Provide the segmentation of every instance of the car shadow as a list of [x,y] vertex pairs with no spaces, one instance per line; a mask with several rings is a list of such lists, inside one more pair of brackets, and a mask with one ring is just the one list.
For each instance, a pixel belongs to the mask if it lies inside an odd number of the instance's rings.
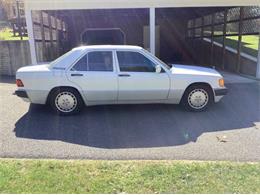
[[210,132],[241,129],[254,126],[254,123],[260,121],[260,91],[259,83],[241,83],[237,84],[232,84],[228,85],[229,93],[220,103],[212,105],[207,111],[198,113],[184,111],[180,105],[163,105],[159,104],[151,105],[123,105],[86,107],[81,114],[67,117],[61,117],[54,115],[48,106],[30,105],[28,112],[17,121],[14,131],[17,137],[41,140],[59,140],[65,142],[87,146],[102,148],[137,148],[160,147],[173,146],[185,144],[189,142],[195,142],[200,135],[206,132]]

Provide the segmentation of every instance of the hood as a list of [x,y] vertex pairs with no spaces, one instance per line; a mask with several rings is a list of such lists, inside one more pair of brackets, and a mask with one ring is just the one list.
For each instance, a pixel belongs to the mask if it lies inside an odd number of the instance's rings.
[[217,76],[221,76],[219,72],[212,68],[203,67],[199,66],[182,65],[177,64],[173,64],[172,69],[171,67],[171,71],[173,74],[177,74],[194,75]]
[[47,71],[51,70],[49,68],[49,64],[44,64],[42,65],[36,65],[26,66],[19,69],[18,70],[17,72],[38,72]]

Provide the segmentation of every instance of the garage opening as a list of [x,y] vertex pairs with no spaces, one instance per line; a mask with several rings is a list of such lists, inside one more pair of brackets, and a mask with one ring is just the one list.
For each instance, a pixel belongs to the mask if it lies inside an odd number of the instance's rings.
[[[155,15],[154,35],[155,53],[161,60],[169,64],[177,64],[196,65],[213,67],[224,70],[255,76],[257,72],[257,62],[259,39],[260,6],[249,6],[247,7],[196,7],[174,8],[155,8]],[[38,62],[50,61],[69,50],[80,45],[136,45],[150,51],[150,13],[148,8],[136,8],[134,9],[99,9],[77,10],[41,10],[32,12],[32,16],[37,58]],[[56,47],[58,52],[52,52]]]
[[86,29],[85,32],[83,32],[81,36],[83,46],[84,45],[124,45],[125,43],[125,36],[123,32],[119,29]]

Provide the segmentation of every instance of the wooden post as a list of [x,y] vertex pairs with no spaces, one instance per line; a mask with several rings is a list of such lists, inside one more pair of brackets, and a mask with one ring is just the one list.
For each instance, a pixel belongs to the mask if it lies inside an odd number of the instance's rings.
[[26,32],[25,25],[23,22],[21,27],[22,29],[22,36],[25,37],[26,36]]
[[66,52],[65,51],[64,45],[64,41],[65,33],[63,29],[64,29],[63,23],[63,19],[64,18],[60,19],[61,29],[62,34],[61,32],[62,36],[62,53]]
[[227,19],[228,9],[226,8],[224,12],[224,19],[223,34],[223,40],[222,55],[222,68],[224,71],[225,67],[225,63],[226,49],[226,37],[227,23]]
[[15,23],[13,22],[11,23],[13,31],[13,35],[15,38],[16,34]]
[[195,40],[196,42],[195,36],[196,32],[195,34],[195,20],[193,17],[193,22],[192,37],[192,42],[193,56],[193,61],[194,63],[198,61],[197,60],[195,56],[196,54],[196,52],[194,52],[196,43]]
[[211,66],[213,66],[213,62],[214,52],[213,54],[214,50],[214,39],[213,41],[214,37],[214,29],[215,17],[215,13],[212,14],[212,19],[211,24],[212,22],[211,27],[211,50],[210,48],[211,52],[210,60]]
[[260,79],[260,34],[259,32],[259,37],[258,50],[258,54],[257,67],[256,74],[256,78]]
[[238,41],[237,56],[237,66],[236,70],[239,74],[240,70],[241,58],[241,54],[242,38],[242,30],[244,10],[243,7],[240,7],[239,23]]
[[201,29],[201,38],[203,41],[204,31],[204,16],[202,16],[202,20]]
[[[49,31],[50,37],[51,49],[53,49],[53,41],[52,30],[52,26],[51,17],[49,13],[48,12],[48,17]],[[51,50],[50,55],[51,60],[53,60],[54,56],[53,55],[53,50],[52,52]]]
[[20,8],[19,10],[19,1],[17,0],[16,2],[17,8],[18,22],[18,32],[21,40],[23,40],[22,32],[21,25]]
[[[200,44],[202,48],[203,51],[204,49],[204,43],[203,45],[204,41],[203,43],[204,31],[204,16],[202,16],[201,32],[201,44]],[[201,64],[204,64],[204,54],[202,59],[201,57]]]
[[35,45],[35,41],[34,37],[33,26],[32,15],[31,10],[27,9],[25,9],[25,15],[27,27],[28,34],[29,40],[30,49],[31,57],[31,63],[33,64],[37,64],[36,52]]
[[44,23],[42,11],[39,11],[40,15],[40,20],[41,34],[42,39],[43,51],[43,58],[45,61],[46,52],[47,50],[46,45],[45,34],[44,27]]
[[56,39],[56,48],[57,46],[56,53],[57,51],[57,56],[60,56],[59,39],[58,22],[57,13],[57,12],[55,12],[55,25]]

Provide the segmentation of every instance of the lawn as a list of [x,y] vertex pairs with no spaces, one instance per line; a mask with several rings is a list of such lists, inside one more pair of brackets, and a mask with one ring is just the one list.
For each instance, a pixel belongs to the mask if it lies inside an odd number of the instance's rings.
[[[245,35],[243,36],[242,37],[242,52],[246,53],[255,57],[257,57],[258,53],[259,36],[257,35]],[[238,44],[238,36],[228,36],[226,40],[226,45],[232,48],[236,49]],[[220,38],[214,38],[214,40],[221,43],[222,41],[222,37],[218,37]]]
[[[8,27],[1,29],[0,32],[0,41],[2,40],[11,41],[16,40],[20,40],[22,39],[18,36],[13,36],[12,29],[10,28],[6,28]],[[23,37],[23,40],[28,40],[28,37]]]
[[74,161],[52,160],[18,160],[2,159],[0,162],[0,193],[260,193],[260,163],[242,163],[220,162],[200,162],[178,161]]

